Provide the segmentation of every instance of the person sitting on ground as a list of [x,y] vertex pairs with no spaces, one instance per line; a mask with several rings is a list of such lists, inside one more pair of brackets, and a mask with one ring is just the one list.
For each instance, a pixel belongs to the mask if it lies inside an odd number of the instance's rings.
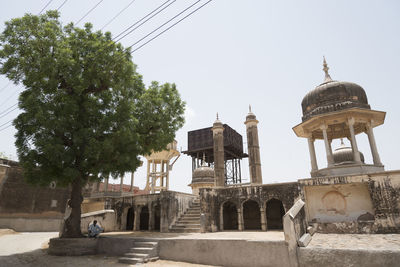
[[97,220],[94,220],[92,224],[89,225],[88,230],[88,236],[91,237],[98,237],[98,235],[102,232],[104,232],[104,229],[100,227],[97,223]]

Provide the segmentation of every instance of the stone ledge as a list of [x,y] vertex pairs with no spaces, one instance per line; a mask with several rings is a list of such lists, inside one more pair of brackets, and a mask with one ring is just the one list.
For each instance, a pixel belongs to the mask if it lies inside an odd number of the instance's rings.
[[49,248],[48,252],[50,255],[65,256],[71,256],[92,255],[97,254],[98,239],[94,238],[51,238],[49,244]]

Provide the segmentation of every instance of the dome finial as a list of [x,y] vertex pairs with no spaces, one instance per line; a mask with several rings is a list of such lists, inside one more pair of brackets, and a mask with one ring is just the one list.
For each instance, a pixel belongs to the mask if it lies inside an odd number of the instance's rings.
[[216,116],[216,120],[219,120],[219,116],[217,111]]
[[207,166],[206,163],[205,158],[206,160],[205,154],[203,151],[202,165],[203,166]]
[[332,81],[331,76],[330,78],[329,71],[328,73],[329,68],[326,61],[325,56],[323,56],[323,70],[325,73],[325,77],[324,82],[328,82]]
[[249,103],[249,113],[253,112],[251,110],[251,105]]

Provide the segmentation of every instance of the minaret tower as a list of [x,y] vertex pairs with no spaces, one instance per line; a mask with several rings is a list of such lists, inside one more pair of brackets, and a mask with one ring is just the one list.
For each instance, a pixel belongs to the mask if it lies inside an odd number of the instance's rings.
[[219,119],[218,117],[218,113],[217,112],[217,117],[215,122],[214,123],[212,128],[213,136],[213,142],[214,164],[215,180],[215,184],[217,187],[221,187],[225,186],[225,168],[224,145],[224,139],[223,134],[224,128],[222,123]]
[[251,106],[249,106],[249,112],[244,123],[246,125],[247,139],[249,159],[249,166],[250,178],[251,184],[262,184],[262,174],[261,170],[260,151],[259,145],[258,130],[257,126],[258,122],[255,115],[251,110]]

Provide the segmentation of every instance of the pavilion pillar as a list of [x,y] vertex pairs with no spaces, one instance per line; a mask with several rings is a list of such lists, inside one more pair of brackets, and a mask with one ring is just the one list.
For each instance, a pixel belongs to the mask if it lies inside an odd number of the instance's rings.
[[317,162],[315,149],[314,142],[315,140],[311,137],[309,137],[308,140],[309,151],[310,155],[311,167],[311,171],[313,172],[318,171],[318,166]]
[[123,190],[123,176],[121,176],[120,185],[120,191],[122,194]]
[[382,165],[379,154],[378,153],[375,139],[372,126],[369,122],[369,124],[367,124],[367,134],[369,142],[372,155],[373,159],[374,165]]
[[353,157],[355,162],[357,163],[361,163],[360,153],[359,152],[355,135],[354,127],[355,121],[353,117],[352,117],[348,119],[348,124],[350,132],[352,149],[353,151]]
[[333,158],[330,142],[329,142],[327,134],[327,125],[323,124],[321,127],[321,128],[323,135],[325,146],[327,158],[328,167],[334,166],[333,165],[334,163]]

